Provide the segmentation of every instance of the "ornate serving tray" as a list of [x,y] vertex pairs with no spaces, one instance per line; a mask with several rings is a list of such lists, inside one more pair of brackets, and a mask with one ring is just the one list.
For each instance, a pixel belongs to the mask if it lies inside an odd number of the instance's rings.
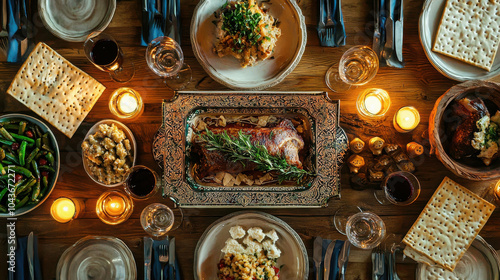
[[[153,156],[163,170],[163,195],[172,199],[183,207],[326,207],[328,199],[340,196],[340,171],[348,145],[348,140],[344,131],[339,125],[340,101],[329,99],[325,92],[277,92],[273,91],[259,92],[190,92],[186,91],[177,93],[171,100],[162,102],[162,125],[155,136],[153,144]],[[200,114],[212,114],[217,115],[234,114],[257,115],[298,115],[307,120],[310,126],[309,153],[307,166],[320,175],[297,184],[227,187],[204,184],[194,179],[191,174],[189,153],[190,149],[189,124],[190,120]]]

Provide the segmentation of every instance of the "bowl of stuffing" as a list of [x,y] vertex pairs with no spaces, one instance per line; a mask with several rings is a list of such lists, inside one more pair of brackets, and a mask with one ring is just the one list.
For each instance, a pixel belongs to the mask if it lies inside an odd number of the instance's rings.
[[437,100],[429,119],[429,136],[433,152],[446,167],[457,175],[472,180],[490,180],[500,177],[500,84],[492,82],[475,80],[453,86]]
[[129,169],[135,165],[137,148],[135,139],[130,129],[120,122],[110,119],[106,119],[96,123],[88,132],[82,144],[82,154],[83,164],[86,172],[93,181],[100,185],[108,187],[116,187],[121,185],[126,180],[125,176]]
[[264,1],[252,0],[238,0],[234,1],[218,0],[201,0],[195,9],[191,24],[191,42],[195,56],[208,74],[216,81],[232,89],[255,90],[261,90],[278,84],[295,69],[301,58],[305,48],[307,40],[305,20],[300,9],[295,1],[279,0]]

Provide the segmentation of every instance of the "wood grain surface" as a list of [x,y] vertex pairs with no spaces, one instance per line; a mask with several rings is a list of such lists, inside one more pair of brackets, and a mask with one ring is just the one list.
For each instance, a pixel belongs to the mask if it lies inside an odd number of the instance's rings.
[[[426,144],[428,120],[435,101],[449,88],[458,83],[443,76],[428,62],[420,43],[418,33],[418,19],[424,1],[405,1],[404,48],[405,69],[381,68],[375,78],[365,86],[354,89],[345,94],[331,93],[324,82],[324,75],[329,66],[340,59],[341,55],[352,45],[372,45],[373,13],[372,1],[354,0],[342,3],[347,36],[347,46],[337,48],[320,47],[316,30],[318,10],[318,0],[298,0],[306,20],[308,40],[305,52],[296,69],[280,84],[270,89],[275,91],[300,90],[327,91],[332,99],[341,99],[341,125],[351,138],[359,137],[365,141],[374,136],[380,136],[388,142],[403,145],[415,139]],[[85,57],[82,43],[66,42],[50,34],[44,27],[36,12],[34,21],[36,26],[35,41],[44,41],[75,65],[102,82],[107,88],[73,138],[69,139],[51,126],[58,140],[61,151],[61,172],[56,187],[47,201],[37,209],[19,218],[17,224],[17,235],[26,236],[31,230],[39,237],[39,251],[44,279],[55,279],[57,262],[62,252],[81,238],[88,235],[112,235],[121,239],[133,250],[138,270],[138,279],[142,279],[143,271],[142,239],[146,234],[141,227],[139,219],[140,213],[145,206],[153,202],[171,203],[159,195],[147,201],[136,201],[132,217],[123,224],[112,226],[102,223],[95,214],[95,204],[99,195],[107,189],[96,184],[86,175],[81,162],[81,143],[85,134],[94,123],[104,118],[113,118],[108,108],[108,100],[112,91],[124,85],[113,82],[107,73],[99,71]],[[342,205],[358,205],[369,209],[382,217],[389,233],[401,239],[413,223],[445,175],[482,195],[496,182],[492,181],[475,182],[459,178],[449,171],[433,156],[425,156],[418,162],[415,174],[421,182],[422,192],[414,204],[404,207],[379,205],[374,198],[372,189],[358,190],[350,188],[348,168],[343,166],[341,200],[330,201],[328,207],[317,209],[259,209],[282,219],[295,229],[306,245],[310,259],[310,279],[314,279],[312,272],[312,250],[314,236],[333,239],[346,239],[334,229],[332,220],[335,212]],[[140,0],[124,0],[118,1],[115,16],[105,32],[115,37],[124,51],[126,58],[135,62],[136,74],[133,80],[126,84],[140,92],[145,103],[144,113],[138,120],[125,122],[134,133],[138,146],[138,163],[160,170],[153,160],[151,149],[153,136],[160,125],[161,101],[173,97],[173,91],[163,85],[161,80],[148,69],[144,56],[146,47],[140,47]],[[185,222],[179,229],[170,233],[177,239],[177,253],[182,272],[182,279],[193,279],[193,253],[198,240],[207,227],[217,219],[239,209],[185,209]],[[182,46],[186,59],[193,71],[193,81],[186,90],[229,90],[211,79],[203,70],[193,55],[189,39],[189,25],[197,0],[181,0],[182,24]],[[355,102],[358,93],[367,87],[378,87],[389,91],[392,104],[385,118],[377,121],[368,121],[358,118]],[[67,224],[59,224],[50,217],[49,210],[52,201],[62,195],[83,199],[86,208],[79,218]],[[20,65],[1,62],[0,67],[0,113],[20,112],[37,116],[5,93]],[[421,124],[414,132],[406,134],[397,133],[392,126],[392,118],[397,109],[406,105],[414,105],[421,113]],[[371,279],[371,264],[370,251],[352,248],[345,279]],[[500,215],[496,210],[480,234],[494,247],[500,250]],[[6,226],[0,224],[0,275],[6,275]],[[415,264],[398,264],[398,272],[401,279],[415,279]]]

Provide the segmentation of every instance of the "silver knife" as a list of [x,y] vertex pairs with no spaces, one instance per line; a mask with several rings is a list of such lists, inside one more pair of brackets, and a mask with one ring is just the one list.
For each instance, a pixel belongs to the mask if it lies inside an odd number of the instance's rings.
[[313,260],[315,264],[316,270],[316,280],[318,280],[322,279],[321,275],[322,271],[321,269],[322,253],[322,245],[323,241],[321,237],[316,237],[314,241],[313,252]]
[[403,56],[402,52],[403,46],[403,1],[401,0],[396,0],[397,2],[395,3],[400,4],[395,6],[398,8],[397,14],[398,13],[395,24],[394,36],[395,38],[395,50],[397,59],[401,62],[403,62]]
[[350,245],[352,244],[348,241],[350,240],[346,240],[342,247],[341,251],[339,255],[338,262],[339,274],[339,278],[340,280],[344,280],[345,278],[345,273],[346,265],[347,263],[350,250]]
[[151,261],[152,251],[153,241],[152,239],[148,237],[144,237],[144,279],[146,280],[150,280],[151,278]]
[[29,269],[30,275],[32,280],[34,280],[35,279],[33,263],[34,263],[34,258],[33,260],[34,255],[33,240],[33,232],[30,232],[27,243],[27,253]]
[[175,280],[176,275],[175,266],[175,237],[174,237],[172,238],[171,238],[169,246],[169,267],[170,265],[169,272],[170,280]]
[[326,252],[324,262],[324,280],[329,280],[330,270],[331,260],[335,246],[336,241],[334,239],[328,246]]
[[383,52],[383,55],[386,60],[389,60],[389,58],[392,54],[392,52],[394,48],[393,39],[394,41],[394,16],[392,8],[392,1],[395,1],[393,0],[388,0],[389,6],[388,14],[386,18],[385,27],[385,39],[386,39]]

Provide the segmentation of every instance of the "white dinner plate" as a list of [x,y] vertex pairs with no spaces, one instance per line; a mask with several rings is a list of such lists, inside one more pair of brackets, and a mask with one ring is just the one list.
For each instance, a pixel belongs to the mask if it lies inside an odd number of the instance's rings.
[[233,226],[239,225],[246,229],[255,226],[262,228],[264,232],[274,229],[277,233],[279,238],[275,245],[281,250],[281,256],[277,261],[277,266],[281,267],[280,274],[280,279],[291,279],[298,280],[307,279],[309,271],[308,257],[306,249],[299,235],[287,224],[274,216],[262,212],[254,211],[240,211],[228,215],[218,220],[208,227],[198,242],[195,252],[194,261],[194,276],[195,280],[217,280],[217,265],[222,257],[221,250],[224,246],[226,241],[230,236],[229,229]]
[[286,76],[292,72],[299,62],[305,49],[307,40],[305,19],[295,0],[270,0],[267,4],[269,14],[280,21],[281,34],[275,47],[274,58],[258,62],[255,66],[241,67],[239,60],[231,56],[219,57],[213,51],[216,41],[216,25],[211,22],[215,20],[214,13],[222,7],[226,0],[201,0],[195,9],[191,24],[191,42],[195,56],[208,74],[216,81],[230,88],[248,90],[261,90],[275,85],[281,82]]
[[419,23],[419,35],[422,46],[428,59],[437,70],[447,77],[459,81],[476,80],[484,80],[489,79],[500,74],[500,55],[497,53],[492,67],[490,71],[485,70],[450,57],[432,51],[432,47],[439,27],[441,18],[446,4],[446,0],[426,0],[421,13]]

